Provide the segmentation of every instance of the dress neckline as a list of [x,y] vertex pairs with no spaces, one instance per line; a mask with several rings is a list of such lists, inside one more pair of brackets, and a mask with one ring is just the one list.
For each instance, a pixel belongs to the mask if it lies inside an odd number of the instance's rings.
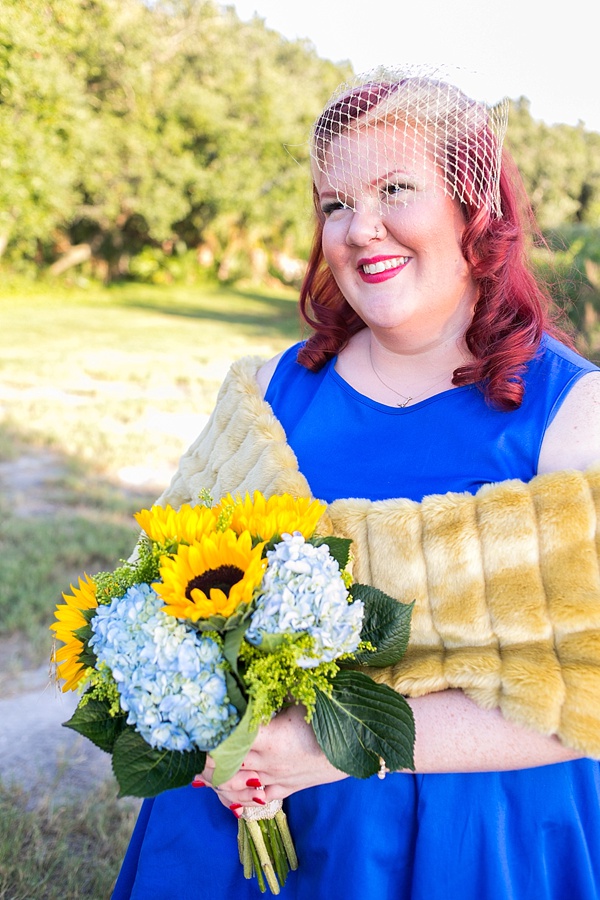
[[385,414],[392,415],[406,415],[419,410],[432,403],[442,400],[447,394],[460,394],[476,386],[471,384],[449,388],[403,407],[389,405],[375,400],[360,392],[347,382],[338,372],[335,367],[337,355],[329,360],[326,365],[326,376],[332,379],[337,386],[359,402]]

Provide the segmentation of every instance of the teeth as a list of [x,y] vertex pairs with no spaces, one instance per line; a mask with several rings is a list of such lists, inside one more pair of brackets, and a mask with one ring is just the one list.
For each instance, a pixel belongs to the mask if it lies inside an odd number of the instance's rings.
[[366,274],[377,274],[393,268],[397,268],[407,264],[409,260],[409,257],[397,257],[362,266],[363,270]]

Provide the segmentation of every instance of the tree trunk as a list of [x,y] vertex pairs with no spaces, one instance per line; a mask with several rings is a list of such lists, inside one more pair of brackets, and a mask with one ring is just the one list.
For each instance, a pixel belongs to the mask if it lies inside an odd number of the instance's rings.
[[88,243],[71,246],[50,268],[50,273],[57,276],[62,274],[69,269],[89,260],[92,254],[92,248]]

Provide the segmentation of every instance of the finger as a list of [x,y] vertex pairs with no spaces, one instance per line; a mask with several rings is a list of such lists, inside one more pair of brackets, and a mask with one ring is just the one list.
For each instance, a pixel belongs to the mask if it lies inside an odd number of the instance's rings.
[[255,770],[249,770],[244,772],[240,771],[226,782],[218,786],[219,793],[228,798],[232,798],[249,805],[265,805],[266,799],[266,787],[264,774]]
[[252,807],[259,808],[264,806],[267,801],[261,795],[250,792],[244,792],[220,791],[217,795],[222,804],[231,809],[234,806],[241,808],[247,808]]

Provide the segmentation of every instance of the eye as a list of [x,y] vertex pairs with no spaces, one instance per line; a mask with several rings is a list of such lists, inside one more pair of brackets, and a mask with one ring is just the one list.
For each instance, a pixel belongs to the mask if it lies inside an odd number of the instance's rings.
[[413,191],[415,190],[414,185],[404,180],[398,179],[394,179],[383,186],[381,190],[384,197],[391,198],[395,198]]
[[337,211],[351,208],[346,204],[341,201],[337,200],[331,200],[323,203],[321,207],[323,213],[325,217],[329,217],[333,213]]

